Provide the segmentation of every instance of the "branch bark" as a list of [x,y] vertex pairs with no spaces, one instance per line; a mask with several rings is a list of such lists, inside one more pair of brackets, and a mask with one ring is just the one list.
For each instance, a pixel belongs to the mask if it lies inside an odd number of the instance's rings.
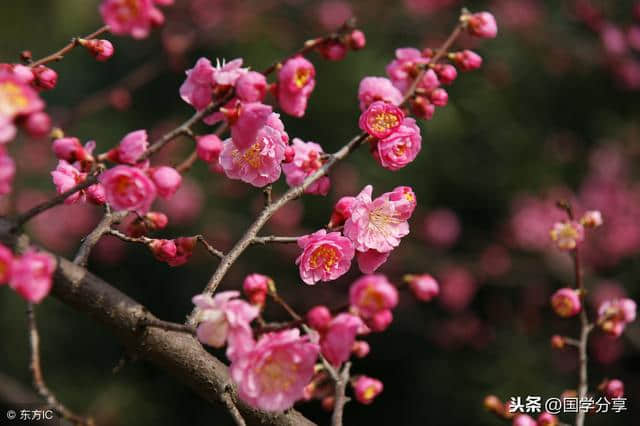
[[[132,299],[92,273],[62,257],[56,256],[58,261],[53,290],[53,296],[110,328],[114,334],[125,347],[128,353],[150,362],[173,376],[207,401],[225,404],[222,399],[227,391],[231,395],[231,399],[248,424],[296,426],[314,424],[295,410],[290,410],[284,413],[269,413],[252,408],[238,399],[227,368],[221,361],[209,354],[193,336],[183,332],[169,331],[154,327],[140,327],[140,321],[147,318],[156,319],[144,306]],[[12,233],[13,224],[4,218],[0,218],[0,240],[10,246],[15,246],[19,241],[28,238],[23,234]]]

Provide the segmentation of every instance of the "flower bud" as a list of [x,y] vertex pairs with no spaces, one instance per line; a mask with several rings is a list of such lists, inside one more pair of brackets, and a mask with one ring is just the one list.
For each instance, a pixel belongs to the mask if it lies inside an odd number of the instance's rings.
[[85,152],[79,140],[74,137],[62,137],[64,138],[55,139],[52,145],[52,149],[57,158],[72,163],[78,160],[83,160],[85,156]]
[[581,303],[578,291],[570,288],[562,288],[554,293],[551,299],[551,304],[556,314],[564,318],[575,316],[581,311]]
[[605,380],[597,387],[606,397],[610,399],[623,397],[624,393],[624,383],[617,379]]
[[36,85],[42,89],[46,90],[50,90],[56,87],[58,78],[58,74],[54,70],[43,65],[39,65],[31,70],[34,72]]
[[322,331],[326,330],[332,318],[331,312],[327,307],[323,305],[319,305],[309,310],[306,316],[307,324],[312,328],[319,331]]
[[448,102],[448,93],[442,88],[438,88],[434,90],[433,90],[429,96],[430,100],[435,106],[442,107],[446,106]]
[[433,116],[435,112],[435,106],[427,97],[419,95],[414,98],[411,103],[412,112],[416,117],[421,118],[426,120],[430,120]]
[[463,50],[462,52],[449,53],[449,58],[463,71],[470,71],[475,70],[481,67],[483,61],[481,56],[474,52],[470,50]]
[[346,46],[342,43],[338,41],[331,41],[322,44],[318,48],[319,53],[326,59],[332,61],[337,61],[342,60],[345,56],[347,52]]
[[525,414],[520,414],[515,417],[513,421],[512,426],[537,426],[537,424],[535,420],[531,417]]
[[295,149],[291,146],[287,146],[285,149],[284,157],[283,162],[286,163],[291,163],[295,157]]
[[235,88],[237,97],[244,102],[261,102],[266,95],[267,85],[266,77],[261,73],[253,71],[250,71],[238,77]]
[[551,347],[555,349],[562,349],[566,346],[566,342],[565,338],[559,335],[553,335],[551,338],[550,343],[551,341]]
[[168,223],[168,217],[164,213],[152,211],[146,214],[144,218],[148,228],[153,231],[165,228]]
[[600,211],[594,210],[592,211],[588,211],[584,214],[580,220],[581,225],[587,228],[595,228],[601,226],[603,223],[602,215]]
[[495,38],[498,30],[495,18],[490,12],[479,12],[471,15],[467,15],[467,29],[470,34],[482,38]]
[[363,358],[369,354],[370,350],[370,345],[365,341],[355,341],[353,345],[352,350],[353,354],[358,358]]
[[439,286],[435,279],[430,274],[423,274],[421,275],[407,275],[403,278],[409,285],[410,288],[415,297],[422,301],[427,302],[431,300],[439,294]]
[[219,137],[215,134],[210,134],[197,137],[197,142],[196,151],[199,158],[208,163],[217,163],[220,154],[222,150],[222,143]]
[[351,216],[351,209],[356,201],[355,197],[346,196],[341,198],[334,207],[328,226],[329,229],[335,228],[344,224],[347,219]]
[[543,412],[538,417],[537,422],[537,426],[558,426],[559,421],[557,417],[547,412]]
[[38,112],[31,114],[27,117],[24,125],[26,130],[32,138],[42,138],[48,135],[51,129],[51,118],[47,113],[43,112]]
[[443,65],[438,65],[435,69],[437,75],[439,80],[443,84],[451,84],[457,77],[457,70],[453,65],[449,64],[445,64]]
[[352,384],[355,394],[356,399],[361,403],[367,405],[372,403],[375,398],[382,392],[383,388],[383,384],[379,380],[365,376],[358,376]]
[[170,198],[177,190],[181,186],[182,177],[178,171],[171,167],[166,166],[162,166],[155,169],[151,172],[151,177],[156,186],[159,196],[165,198]]
[[268,290],[268,285],[271,278],[267,277],[267,276],[255,273],[256,274],[251,274],[246,277],[243,284],[243,290],[251,304],[261,306],[265,303]]
[[500,415],[504,412],[504,406],[501,400],[497,396],[493,395],[489,395],[484,398],[483,405],[486,410],[495,414]]
[[381,332],[388,328],[392,321],[393,317],[391,310],[387,309],[382,311],[377,312],[367,323],[371,330],[375,332]]
[[90,39],[92,40],[78,39],[79,44],[84,47],[99,61],[105,61],[112,57],[114,53],[114,48],[111,42],[107,40],[101,39]]
[[359,50],[365,47],[366,43],[366,38],[364,33],[360,30],[353,30],[349,36],[349,47],[354,50]]
[[328,396],[324,398],[323,398],[321,402],[322,407],[325,411],[329,412],[333,411],[335,404],[335,400],[334,396]]
[[176,244],[171,240],[157,239],[149,243],[149,247],[152,253],[156,259],[160,261],[167,262],[172,259],[174,259],[177,253],[177,249]]

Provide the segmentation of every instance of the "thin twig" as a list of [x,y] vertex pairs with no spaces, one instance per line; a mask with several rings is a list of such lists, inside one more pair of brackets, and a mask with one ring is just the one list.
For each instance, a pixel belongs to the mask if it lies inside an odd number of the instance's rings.
[[[72,50],[79,45],[79,38],[75,37],[68,44],[58,51],[52,54],[34,62],[28,65],[31,67],[34,67],[52,62],[61,60],[64,56]],[[105,25],[94,32],[82,38],[88,40],[96,38],[105,33],[109,31],[109,26]]]
[[300,237],[295,237],[281,236],[269,235],[271,236],[256,237],[252,240],[252,244],[258,244],[279,243],[296,243]]
[[45,400],[49,407],[57,413],[60,417],[69,421],[76,425],[82,425],[91,426],[95,424],[92,418],[88,417],[86,418],[74,413],[61,403],[57,399],[47,386],[44,380],[40,360],[40,352],[39,343],[40,341],[33,304],[29,303],[27,306],[27,312],[29,335],[31,354],[30,369],[32,374],[33,386],[40,396]]
[[197,151],[194,149],[187,158],[177,165],[176,165],[175,169],[181,174],[183,174],[190,170],[193,165],[194,165],[198,158]]
[[222,251],[215,249],[212,245],[207,242],[203,235],[197,235],[196,237],[197,239],[205,248],[210,254],[221,259],[224,258],[224,254]]
[[334,408],[332,416],[332,426],[342,426],[343,422],[343,417],[344,405],[351,399],[346,396],[346,388],[350,378],[350,370],[351,364],[350,362],[346,362],[341,371],[338,379],[335,383],[335,397]]
[[81,245],[73,262],[78,265],[82,266],[86,266],[90,254],[92,249],[98,242],[104,234],[105,235],[109,231],[114,223],[116,223],[125,218],[128,212],[116,212],[114,213],[107,211],[103,218],[90,234],[87,235]]
[[268,293],[276,303],[278,303],[282,308],[286,310],[289,315],[296,321],[302,321],[302,316],[297,313],[285,300],[280,297],[278,293],[273,291],[269,291]]
[[272,204],[272,189],[273,189],[272,185],[268,185],[268,186],[264,188],[263,192],[265,197],[265,206],[267,207]]
[[225,390],[221,395],[221,400],[223,404],[224,404],[231,415],[234,421],[237,426],[246,426],[246,423],[234,402],[229,390]]

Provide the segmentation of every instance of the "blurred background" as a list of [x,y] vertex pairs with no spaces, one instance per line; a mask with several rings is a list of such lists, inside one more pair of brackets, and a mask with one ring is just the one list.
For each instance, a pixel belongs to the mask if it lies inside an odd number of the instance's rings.
[[[640,7],[629,1],[574,1],[506,0],[462,2],[455,0],[354,1],[256,0],[176,0],[175,6],[164,8],[167,23],[143,41],[110,36],[117,53],[108,63],[98,63],[80,49],[52,67],[59,72],[58,88],[43,95],[56,125],[84,141],[96,140],[99,153],[117,144],[124,134],[142,127],[157,136],[190,116],[193,109],[178,98],[178,89],[197,57],[242,59],[258,71],[300,47],[304,41],[336,29],[353,14],[367,37],[367,48],[331,63],[312,53],[309,57],[317,68],[317,85],[304,119],[283,116],[289,136],[318,142],[332,152],[358,131],[357,83],[365,76],[382,76],[397,47],[437,47],[453,28],[461,6],[494,12],[499,24],[499,38],[479,43],[464,37],[458,45],[476,49],[485,59],[481,71],[462,74],[449,90],[449,106],[438,109],[432,121],[422,122],[423,148],[416,162],[396,173],[381,169],[363,148],[335,169],[329,198],[307,196],[290,204],[273,218],[264,232],[296,236],[326,225],[334,202],[371,182],[377,195],[399,185],[412,185],[420,203],[411,221],[411,232],[380,271],[399,283],[404,273],[431,273],[441,282],[441,296],[425,305],[404,291],[389,330],[369,336],[371,355],[354,363],[353,372],[382,379],[385,390],[370,407],[351,402],[346,409],[346,424],[459,425],[506,425],[481,408],[484,395],[553,397],[577,385],[577,356],[573,350],[553,351],[548,343],[552,334],[577,335],[577,320],[560,320],[552,314],[548,300],[554,289],[572,284],[571,258],[549,246],[548,229],[562,214],[553,206],[556,199],[569,198],[579,209],[600,209],[606,224],[591,235],[586,247],[589,312],[602,300],[625,295],[639,299],[640,183],[637,164],[640,159]],[[110,332],[51,297],[38,307],[45,378],[60,399],[79,412],[90,412],[100,425],[231,425],[226,413],[206,403],[161,371],[141,362],[129,363],[116,374],[111,372],[124,353]],[[166,320],[181,322],[192,307],[190,297],[201,291],[217,264],[200,247],[187,265],[175,269],[154,260],[148,250],[105,236],[92,255],[89,268]],[[255,217],[263,202],[263,192],[211,171],[199,161],[186,177],[177,196],[154,207],[170,216],[170,227],[160,235],[170,237],[201,233],[225,252]],[[0,61],[16,62],[22,49],[30,49],[37,59],[59,48],[73,36],[87,34],[102,25],[96,0],[26,0],[3,3],[0,15]],[[302,313],[316,304],[343,305],[355,271],[332,283],[308,287],[300,282],[295,264],[296,246],[251,247],[225,278],[222,289],[238,289],[246,273],[257,272],[272,276],[286,299]],[[619,340],[595,332],[589,345],[591,390],[604,378],[621,378],[626,386],[628,412],[588,417],[588,425],[637,425],[636,405],[640,404],[640,327],[636,321]],[[13,194],[0,198],[3,213],[22,211],[55,193],[49,174],[56,164],[48,140],[31,140],[22,133],[9,148],[18,165]],[[43,246],[70,257],[103,212],[97,206],[59,206],[29,223],[28,233]],[[25,304],[14,292],[0,288],[0,371],[29,387]],[[193,150],[193,141],[180,138],[156,157],[155,162],[177,164]],[[330,418],[316,401],[298,406],[305,415],[324,425]],[[266,317],[285,320],[285,313],[271,305]],[[282,178],[273,188],[276,196],[287,188]]]

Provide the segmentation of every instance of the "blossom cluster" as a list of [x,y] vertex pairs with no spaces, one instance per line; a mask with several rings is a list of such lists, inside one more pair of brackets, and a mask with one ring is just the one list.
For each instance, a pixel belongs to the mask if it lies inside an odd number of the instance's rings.
[[19,256],[14,255],[11,250],[2,244],[0,244],[0,285],[6,284],[27,301],[33,303],[39,303],[48,295],[52,287],[53,280],[53,276],[56,266],[56,260],[51,255],[40,252],[34,249],[29,249],[23,254]]
[[111,32],[118,35],[129,35],[137,39],[146,38],[149,34],[152,28],[162,25],[165,20],[163,13],[157,6],[163,6],[172,5],[175,0],[103,0],[99,8],[99,10],[105,23],[109,26]]

